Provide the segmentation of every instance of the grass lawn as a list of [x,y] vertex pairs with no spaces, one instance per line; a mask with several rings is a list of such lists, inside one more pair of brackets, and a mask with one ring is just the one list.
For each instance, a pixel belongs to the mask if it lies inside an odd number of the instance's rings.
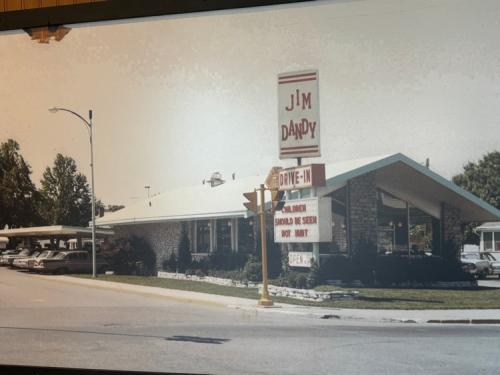
[[[500,289],[480,288],[471,290],[420,289],[357,288],[351,288],[360,292],[358,300],[312,302],[280,297],[272,297],[273,301],[293,304],[322,307],[376,309],[500,309]],[[153,277],[106,275],[100,275],[97,280],[109,281],[190,291],[245,298],[258,299],[259,295],[256,288],[241,288],[218,285],[195,281],[178,280]],[[320,286],[315,289],[319,291],[345,290],[348,289],[330,286]],[[90,278],[90,275],[74,275],[77,277]]]

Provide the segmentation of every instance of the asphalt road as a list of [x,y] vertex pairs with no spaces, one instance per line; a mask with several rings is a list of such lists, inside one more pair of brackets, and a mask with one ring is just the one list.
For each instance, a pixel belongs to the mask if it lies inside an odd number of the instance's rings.
[[482,326],[355,323],[290,315],[274,312],[250,312],[197,303],[184,303],[164,298],[63,283],[55,277],[49,280],[0,267],[0,363],[51,366],[180,372],[232,374],[236,373],[357,374],[500,374],[500,326]]

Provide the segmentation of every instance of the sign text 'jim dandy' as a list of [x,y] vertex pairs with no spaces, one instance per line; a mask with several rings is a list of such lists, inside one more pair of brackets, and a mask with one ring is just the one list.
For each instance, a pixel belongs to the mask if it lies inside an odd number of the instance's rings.
[[291,72],[278,75],[278,105],[280,144],[280,159],[304,157],[316,157],[321,156],[320,149],[319,102],[318,77],[318,70],[307,70],[305,71]]

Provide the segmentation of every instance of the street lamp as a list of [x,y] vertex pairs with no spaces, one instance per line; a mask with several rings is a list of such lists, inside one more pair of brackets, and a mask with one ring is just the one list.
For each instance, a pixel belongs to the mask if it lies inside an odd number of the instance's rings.
[[93,149],[93,137],[92,132],[93,128],[92,123],[92,110],[89,110],[89,120],[87,120],[83,117],[77,113],[71,110],[57,107],[49,108],[49,112],[54,113],[61,111],[69,112],[83,121],[89,133],[91,164],[90,162],[91,172],[92,198],[92,263],[92,274],[95,279],[96,275],[96,252],[95,243],[96,245],[95,236],[96,227],[95,222],[95,199],[94,176]]

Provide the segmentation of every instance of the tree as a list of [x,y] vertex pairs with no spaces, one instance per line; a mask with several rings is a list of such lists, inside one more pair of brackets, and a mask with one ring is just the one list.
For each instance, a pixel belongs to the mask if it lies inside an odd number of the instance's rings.
[[85,176],[77,171],[76,163],[73,158],[57,154],[54,164],[52,168],[47,167],[43,175],[41,192],[42,200],[42,215],[47,222],[52,225],[66,225],[87,226],[91,218],[91,193]]
[[500,152],[496,151],[494,152],[488,153],[480,160],[476,163],[470,162],[463,167],[464,171],[460,174],[453,177],[453,182],[499,209],[500,209]]
[[35,186],[31,180],[31,169],[20,153],[20,146],[15,140],[10,139],[6,142],[0,144],[0,228],[4,228],[5,224],[11,227],[28,226],[36,224],[40,224],[41,219],[36,210],[36,202],[39,197]]
[[[464,172],[453,177],[453,182],[468,191],[492,205],[500,210],[500,152],[495,151],[485,154],[483,158],[476,163],[469,162],[464,167]],[[476,233],[472,230],[478,223],[472,223],[466,227],[464,238],[465,242],[471,242],[478,243],[479,239]]]

